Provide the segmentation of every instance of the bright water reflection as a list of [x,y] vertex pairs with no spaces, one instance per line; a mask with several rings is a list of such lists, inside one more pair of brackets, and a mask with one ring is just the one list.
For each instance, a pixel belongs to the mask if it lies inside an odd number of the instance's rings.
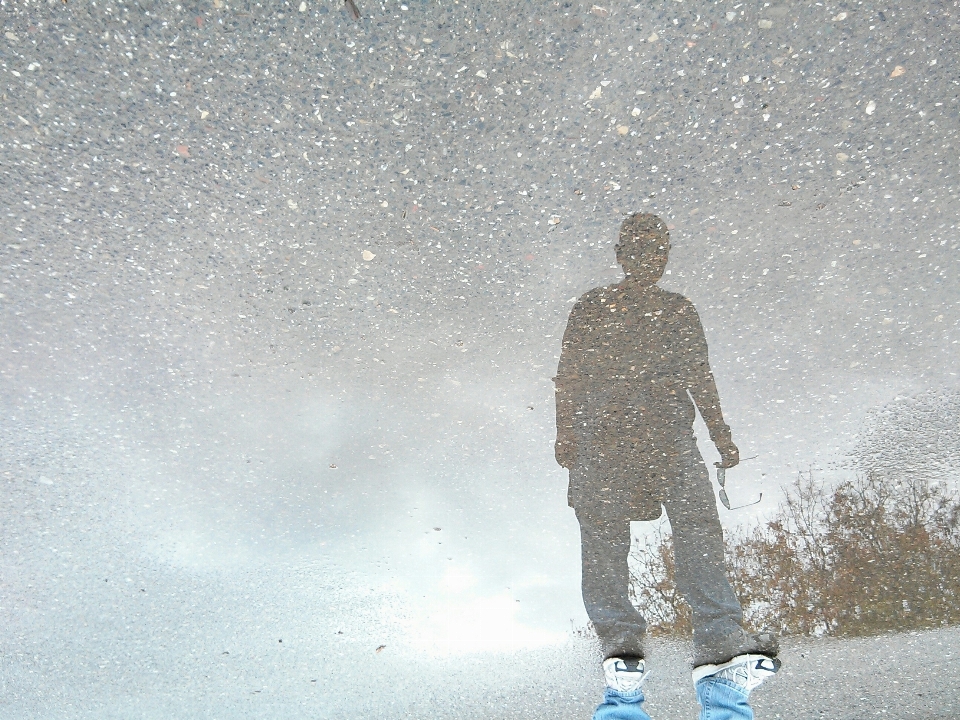
[[[653,212],[668,225],[672,251],[660,287],[689,299],[700,317],[726,424],[744,462],[726,473],[733,505],[764,495],[760,505],[718,513],[728,541],[772,519],[801,471],[814,501],[859,496],[841,515],[811,515],[824,528],[845,528],[881,511],[884,543],[878,556],[845,555],[843,566],[777,565],[754,590],[775,597],[812,596],[810,612],[789,617],[740,594],[748,622],[784,622],[783,673],[754,696],[759,717],[788,712],[854,718],[896,706],[902,716],[941,717],[955,701],[954,629],[872,636],[874,632],[956,623],[949,597],[957,525],[949,513],[958,448],[957,353],[956,7],[781,4],[359,3],[360,21],[337,2],[1,2],[0,287],[3,516],[3,717],[587,717],[599,701],[602,679],[580,592],[580,532],[567,502],[567,474],[554,461],[554,383],[566,321],[578,296],[623,278],[613,251],[621,221],[632,212]],[[686,639],[651,640],[647,710],[658,719],[695,714]],[[665,526],[634,523],[633,591],[654,625],[677,629],[677,608],[648,593]],[[896,584],[887,576],[919,565],[934,571]],[[864,592],[823,598],[815,581]],[[732,574],[738,584],[757,558],[745,556]],[[866,638],[815,639],[844,627]],[[720,459],[712,446],[699,443],[706,468]],[[704,442],[711,432],[698,418],[693,431]]]

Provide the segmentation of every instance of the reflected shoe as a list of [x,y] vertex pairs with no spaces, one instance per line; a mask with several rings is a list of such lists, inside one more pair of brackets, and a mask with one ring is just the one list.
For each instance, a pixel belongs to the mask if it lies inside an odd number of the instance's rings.
[[632,694],[637,692],[649,675],[649,670],[646,669],[644,660],[636,657],[610,657],[602,663],[607,687],[621,694]]
[[781,668],[781,660],[763,655],[745,654],[734,658],[727,662],[719,665],[710,664],[697,667],[692,671],[692,678],[694,686],[700,681],[708,677],[714,677],[723,679],[738,685],[746,695],[775,674]]
[[777,637],[771,632],[749,633],[739,628],[737,632],[716,641],[699,644],[696,648],[693,665],[696,668],[710,664],[715,665],[723,664],[736,657],[749,654],[762,655],[773,658],[779,653],[779,643]]

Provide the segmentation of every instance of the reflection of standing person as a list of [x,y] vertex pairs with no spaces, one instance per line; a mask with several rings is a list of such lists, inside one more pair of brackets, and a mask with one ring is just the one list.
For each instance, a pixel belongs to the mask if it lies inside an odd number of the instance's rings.
[[654,520],[665,507],[673,533],[677,586],[691,607],[694,632],[694,679],[703,710],[730,705],[731,718],[753,716],[746,701],[748,692],[778,667],[776,638],[768,634],[751,634],[743,629],[741,607],[724,573],[722,532],[710,481],[692,431],[696,405],[721,456],[721,468],[734,467],[740,458],[721,411],[718,392],[709,366],[705,336],[693,304],[682,296],[656,287],[668,260],[669,232],[659,217],[639,213],[624,221],[615,253],[626,275],[619,284],[595,289],[580,297],[568,319],[556,381],[557,461],[571,471],[568,498],[580,522],[582,545],[582,589],[585,606],[602,644],[608,687],[604,703],[595,718],[644,718],[640,685],[645,675],[642,642],[646,623],[629,599],[630,521]]

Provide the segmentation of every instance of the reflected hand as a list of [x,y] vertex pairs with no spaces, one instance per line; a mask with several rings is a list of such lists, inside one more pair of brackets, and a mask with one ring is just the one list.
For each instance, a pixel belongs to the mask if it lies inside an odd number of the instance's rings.
[[739,454],[739,450],[730,437],[716,440],[716,446],[721,456],[721,462],[717,464],[717,467],[724,468],[731,468],[737,465],[740,461]]

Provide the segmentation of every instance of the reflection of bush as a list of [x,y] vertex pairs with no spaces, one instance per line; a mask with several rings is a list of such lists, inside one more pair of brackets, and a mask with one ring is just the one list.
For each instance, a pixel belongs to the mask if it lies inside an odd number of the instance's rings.
[[[763,526],[727,539],[727,560],[732,581],[744,607],[747,624],[755,628],[770,628],[786,635],[858,635],[919,629],[960,623],[960,498],[945,486],[917,477],[891,480],[872,470],[837,486],[827,495],[809,473],[799,476],[774,518]],[[646,616],[653,634],[690,634],[690,611],[676,591],[671,541],[667,533],[655,538],[633,567],[633,588],[636,602]]]

